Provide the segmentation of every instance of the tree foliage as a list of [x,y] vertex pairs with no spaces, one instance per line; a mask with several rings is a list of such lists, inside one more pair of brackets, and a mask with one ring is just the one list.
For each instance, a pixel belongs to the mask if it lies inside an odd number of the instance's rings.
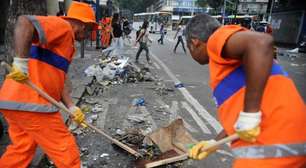
[[18,16],[23,15],[47,15],[46,2],[46,0],[11,0],[10,6],[9,9],[6,28],[5,33],[5,39],[6,57],[5,59],[9,62],[11,62],[14,55],[13,46],[13,33],[16,21]]
[[120,8],[124,9],[128,9],[134,12],[135,13],[141,12],[145,12],[147,7],[148,7],[156,1],[154,0],[117,0],[117,4],[118,3]]
[[208,5],[208,4],[207,0],[197,0],[196,3],[197,6],[202,7],[207,7]]
[[225,0],[207,0],[208,4],[210,7],[215,9],[221,7],[224,1]]

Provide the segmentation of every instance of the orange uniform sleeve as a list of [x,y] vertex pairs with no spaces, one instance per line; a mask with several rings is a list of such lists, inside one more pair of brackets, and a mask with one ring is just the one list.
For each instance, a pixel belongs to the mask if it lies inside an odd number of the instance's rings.
[[219,82],[226,76],[236,68],[241,65],[241,60],[227,59],[222,56],[222,52],[223,48],[230,36],[239,31],[241,31],[245,30],[245,29],[239,26],[233,25],[229,25],[227,26],[223,26],[216,30],[211,36],[208,40],[207,45],[207,50],[209,57],[210,82],[210,85],[213,90]]
[[38,36],[38,43],[37,41],[33,41],[34,44],[46,49],[51,50],[56,53],[64,57],[68,58],[72,58],[74,51],[75,51],[74,46],[74,34],[71,26],[68,22],[63,19],[59,17],[53,16],[27,16],[27,17],[32,23],[35,28],[36,32]]

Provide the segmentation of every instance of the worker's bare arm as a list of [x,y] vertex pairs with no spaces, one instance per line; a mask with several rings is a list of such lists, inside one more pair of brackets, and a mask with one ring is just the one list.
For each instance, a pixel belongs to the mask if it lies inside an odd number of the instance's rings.
[[19,16],[17,21],[16,24],[14,32],[14,40],[16,56],[18,57],[25,58],[29,57],[29,53],[33,37],[34,37],[35,30],[34,27],[29,19],[25,16]]
[[70,108],[70,107],[74,106],[73,100],[72,99],[70,95],[70,94],[72,90],[72,84],[69,78],[67,77],[66,81],[65,82],[64,88],[62,94],[62,101],[66,107]]
[[270,74],[273,61],[273,38],[269,35],[263,33],[259,33],[250,31],[243,31],[235,33],[231,36],[224,47],[222,55],[226,58],[238,59],[242,60],[246,74],[246,91],[244,101],[244,112],[256,112],[260,111],[261,100],[265,87],[267,81]]

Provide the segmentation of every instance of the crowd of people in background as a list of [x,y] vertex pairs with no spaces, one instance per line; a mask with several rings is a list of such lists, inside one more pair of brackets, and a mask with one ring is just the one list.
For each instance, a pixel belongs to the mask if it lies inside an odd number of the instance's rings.
[[[111,17],[105,17],[101,19],[100,24],[100,39],[102,50],[102,54],[107,56],[113,51],[117,49],[119,50],[123,48],[125,39],[129,43],[127,44],[132,44],[130,35],[133,29],[130,24],[129,20],[124,17],[120,17],[118,13],[116,13]],[[147,61],[150,65],[151,63],[150,56],[150,52],[149,48],[152,41],[149,36],[150,31],[148,30],[150,23],[145,19],[142,26],[141,25],[137,31],[136,29],[135,48],[138,43],[139,47],[135,59],[135,63],[138,63],[140,55],[144,49]],[[233,24],[239,25],[253,31],[261,32],[265,33],[272,34],[272,29],[270,24],[264,21],[258,22],[251,21],[253,22],[244,22],[230,23]],[[176,43],[173,49],[173,53],[175,53],[176,55],[177,47],[181,44],[183,50],[186,55],[186,49],[184,39],[185,41],[185,31],[186,23],[184,24],[181,20],[176,26],[176,32],[173,39],[177,39]],[[166,33],[165,29],[165,24],[161,22],[159,31],[160,37],[157,41],[158,44],[162,45],[164,44],[164,40]]]

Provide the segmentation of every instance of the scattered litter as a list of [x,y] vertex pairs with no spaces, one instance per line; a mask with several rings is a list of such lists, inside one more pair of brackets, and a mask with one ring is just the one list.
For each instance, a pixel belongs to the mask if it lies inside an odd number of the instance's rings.
[[145,105],[145,101],[144,98],[135,98],[134,100],[133,98],[132,105],[135,106],[144,106]]
[[176,83],[175,86],[175,88],[183,88],[184,86],[184,84],[182,83]]
[[222,163],[223,162],[226,162],[227,160],[227,159],[223,157],[224,158],[221,158]]
[[157,87],[152,87],[149,89],[153,89],[157,94],[161,96],[168,95],[170,91],[171,92],[174,92],[174,89],[166,87],[167,86],[163,85],[159,84],[161,85],[155,84],[159,86]]
[[89,155],[89,149],[86,147],[82,147],[80,148],[81,154],[81,156],[88,155]]
[[95,113],[97,113],[103,111],[103,106],[99,104],[95,104],[95,106],[96,107],[92,108],[92,112]]
[[97,156],[93,156],[92,160],[93,159],[95,161],[99,158]]
[[298,53],[299,48],[293,48],[295,49],[287,50],[287,51],[291,53]]
[[84,71],[86,75],[92,77],[102,73],[103,72],[101,67],[98,65],[95,64],[90,66]]
[[162,109],[169,109],[171,107],[168,105],[163,105],[158,108]]
[[113,57],[103,58],[105,59],[100,59],[98,63],[95,64],[90,66],[84,71],[87,76],[90,76],[95,78],[97,82],[98,83],[103,86],[116,85],[124,83],[130,83],[146,81],[153,81],[155,80],[154,76],[150,73],[150,71],[148,67],[144,67],[141,69],[139,68],[135,65],[129,62],[129,57],[120,56],[122,57],[115,56],[111,56]]
[[117,129],[116,132],[117,135],[121,135],[125,134],[125,131],[120,130],[122,129]]
[[152,131],[152,128],[148,127],[149,128],[146,128],[143,132],[144,135],[148,135],[148,134],[152,133],[153,129]]
[[145,116],[141,115],[135,115],[137,114],[133,115],[129,115],[128,117],[128,120],[138,123],[142,123],[145,122]]
[[92,110],[90,106],[85,105],[81,105],[81,107],[80,107],[82,111],[82,112],[87,113],[91,112]]
[[90,98],[86,98],[85,101],[86,103],[91,104],[96,104],[98,101],[98,99]]
[[77,135],[80,135],[84,132],[81,130],[82,129],[78,127],[78,128],[73,131],[73,133]]
[[100,158],[107,157],[110,155],[108,153],[104,153],[100,155]]
[[299,66],[299,64],[291,63],[291,66]]
[[98,114],[93,114],[95,115],[91,115],[90,117],[92,121],[96,121],[98,118]]

